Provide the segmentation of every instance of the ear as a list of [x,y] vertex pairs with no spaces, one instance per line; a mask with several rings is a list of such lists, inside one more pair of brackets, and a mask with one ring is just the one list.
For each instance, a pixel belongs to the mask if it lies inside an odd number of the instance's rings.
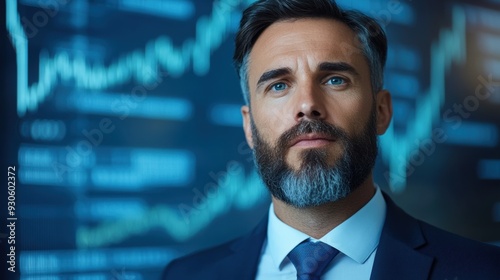
[[253,148],[253,138],[251,126],[251,117],[250,108],[246,105],[245,105],[241,107],[241,112],[243,120],[243,127],[247,143],[249,145],[252,150]]
[[390,93],[386,90],[382,90],[377,93],[375,98],[377,115],[377,134],[380,135],[384,134],[389,126],[393,115],[392,100]]

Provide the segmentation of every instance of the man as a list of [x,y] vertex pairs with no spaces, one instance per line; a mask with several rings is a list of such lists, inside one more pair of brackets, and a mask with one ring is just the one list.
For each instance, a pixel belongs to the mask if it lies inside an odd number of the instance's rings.
[[246,103],[242,108],[245,135],[248,143],[253,150],[258,171],[273,197],[268,217],[249,235],[226,244],[173,261],[164,272],[164,279],[441,279],[500,279],[500,249],[453,235],[410,217],[394,204],[373,182],[372,171],[377,154],[377,136],[385,133],[392,117],[391,95],[382,86],[387,44],[384,32],[374,20],[362,13],[342,10],[327,0],[260,0],[244,11],[236,39],[235,61]]

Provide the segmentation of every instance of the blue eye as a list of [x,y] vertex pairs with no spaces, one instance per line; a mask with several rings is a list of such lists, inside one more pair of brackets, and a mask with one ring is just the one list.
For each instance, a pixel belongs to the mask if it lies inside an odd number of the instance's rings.
[[345,79],[344,79],[340,77],[334,77],[330,78],[327,82],[327,84],[336,85],[341,85],[345,84]]
[[284,83],[280,82],[281,83],[277,83],[273,85],[272,85],[271,89],[275,91],[281,91],[286,89],[287,87],[288,86]]

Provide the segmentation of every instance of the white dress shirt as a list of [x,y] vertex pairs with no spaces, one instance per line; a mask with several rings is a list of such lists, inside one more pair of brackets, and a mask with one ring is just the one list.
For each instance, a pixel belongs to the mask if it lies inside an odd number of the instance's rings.
[[[375,194],[369,202],[352,216],[329,232],[319,240],[339,250],[339,254],[334,258],[325,270],[321,280],[338,279],[370,279],[372,268],[385,218],[386,210],[386,205],[380,190],[377,186]],[[270,205],[267,236],[263,246],[257,273],[256,280],[296,280],[296,269],[287,256],[292,249],[304,240],[309,239],[313,241],[317,240],[283,223],[275,214],[273,204]]]

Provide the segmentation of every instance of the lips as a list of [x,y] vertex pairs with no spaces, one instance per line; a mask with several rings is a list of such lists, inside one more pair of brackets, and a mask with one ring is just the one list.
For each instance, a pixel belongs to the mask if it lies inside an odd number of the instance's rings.
[[302,135],[296,138],[292,141],[290,146],[319,146],[321,145],[328,144],[328,142],[332,142],[336,140],[335,139],[329,136],[318,134],[313,133],[311,134]]

